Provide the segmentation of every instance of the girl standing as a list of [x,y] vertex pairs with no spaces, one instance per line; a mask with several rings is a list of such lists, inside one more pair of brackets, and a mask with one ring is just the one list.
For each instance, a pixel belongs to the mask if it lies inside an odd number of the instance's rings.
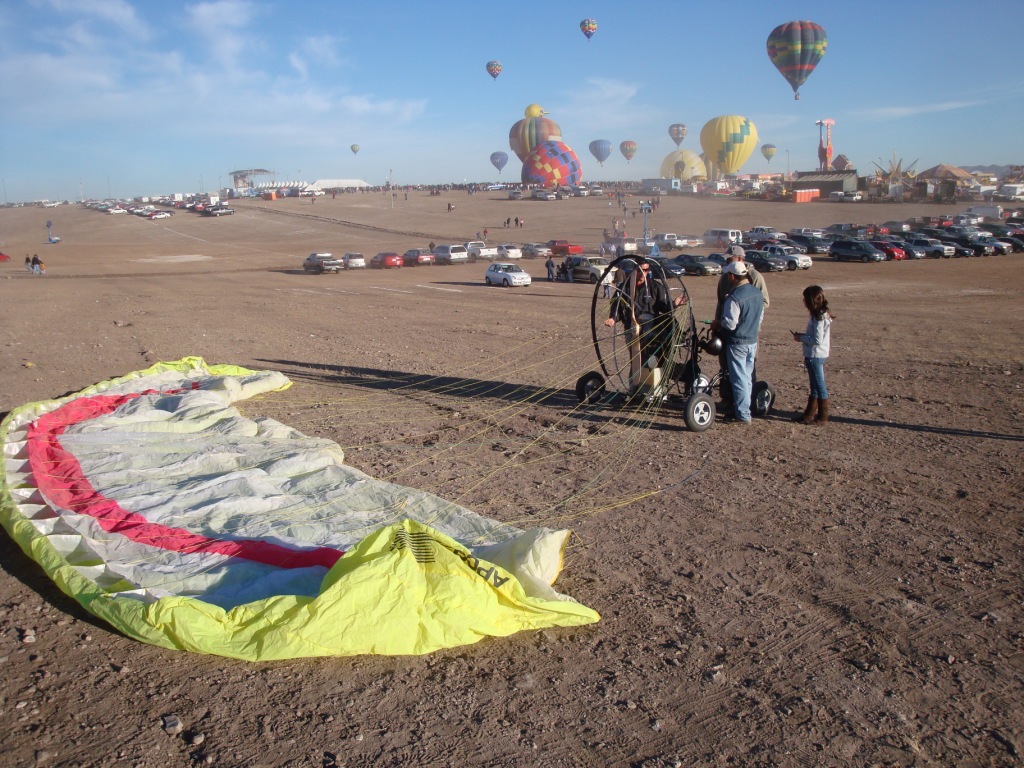
[[830,344],[830,332],[832,319],[827,300],[821,287],[813,284],[803,291],[803,301],[810,315],[805,333],[792,331],[793,339],[802,343],[805,367],[809,376],[810,392],[806,408],[802,415],[796,417],[794,421],[805,424],[817,423],[824,424],[829,421],[830,402],[824,375],[824,368],[829,356]]

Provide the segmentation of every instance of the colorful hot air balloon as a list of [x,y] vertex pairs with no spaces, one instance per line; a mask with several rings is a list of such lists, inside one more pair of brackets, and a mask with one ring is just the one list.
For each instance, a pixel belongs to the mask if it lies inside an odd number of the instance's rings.
[[611,142],[607,140],[595,140],[589,143],[589,149],[591,153],[599,162],[603,167],[603,162],[608,158],[611,152]]
[[631,161],[637,150],[637,145],[635,141],[628,141],[628,140],[620,143],[619,147],[622,154],[627,160],[627,162]]
[[503,69],[501,62],[493,60],[486,63],[486,70],[494,80],[496,79]]
[[713,165],[715,172],[721,174],[731,174],[736,172],[749,158],[758,142],[758,135],[755,125],[747,118],[737,115],[727,115],[714,118],[706,123],[700,134],[700,142],[705,154],[707,162]]
[[350,148],[353,153],[353,154],[357,154],[360,150],[360,145],[356,144],[352,144]]
[[582,32],[587,38],[589,40],[597,30],[597,22],[593,19],[585,19],[580,22],[580,28]]
[[684,180],[700,177],[706,178],[707,174],[704,163],[697,154],[689,150],[675,150],[667,155],[662,162],[659,175],[662,178],[676,178]]
[[765,144],[761,146],[761,153],[770,164],[771,159],[776,155],[777,149],[775,145],[771,144]]
[[548,141],[540,144],[528,155],[523,165],[521,177],[523,183],[543,186],[566,185],[575,186],[582,180],[582,170],[580,161],[572,149],[560,141]]
[[497,169],[500,173],[505,165],[507,164],[508,156],[505,152],[498,151],[491,154],[490,157],[490,161]]
[[827,46],[827,38],[824,29],[816,23],[808,21],[793,21],[781,25],[772,30],[767,40],[767,52],[773,64],[791,85],[796,100],[800,98],[798,90],[805,82],[825,53]]
[[525,117],[514,124],[510,130],[509,137],[510,146],[521,161],[525,162],[526,158],[535,147],[547,141],[557,141],[561,139],[561,130],[556,122],[541,116],[547,113],[538,105],[532,104],[525,109]]
[[675,143],[678,148],[687,134],[687,126],[683,124],[673,124],[669,126],[668,131],[670,136]]

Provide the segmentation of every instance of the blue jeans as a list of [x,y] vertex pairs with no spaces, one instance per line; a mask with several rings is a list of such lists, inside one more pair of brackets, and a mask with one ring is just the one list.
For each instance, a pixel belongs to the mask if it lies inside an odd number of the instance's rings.
[[547,280],[552,283],[555,279],[555,271],[553,267],[547,267]]
[[734,417],[741,421],[750,421],[751,417],[750,407],[752,394],[754,361],[756,356],[757,343],[747,345],[741,344],[728,344],[726,348],[726,357],[734,401]]
[[804,357],[804,363],[809,376],[810,396],[814,398],[825,399],[829,398],[824,375],[824,368],[827,358],[808,358]]

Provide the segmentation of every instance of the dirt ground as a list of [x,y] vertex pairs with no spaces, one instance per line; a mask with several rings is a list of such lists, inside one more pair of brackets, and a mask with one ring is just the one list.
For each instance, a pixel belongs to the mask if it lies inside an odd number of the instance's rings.
[[[374,475],[457,499],[482,514],[524,526],[570,527],[575,532],[557,588],[602,613],[601,622],[581,629],[524,633],[422,657],[363,657],[256,664],[166,651],[121,637],[67,599],[5,535],[0,536],[0,752],[9,766],[342,766],[419,765],[553,766],[1015,766],[1024,750],[1022,535],[1024,256],[861,265],[817,260],[810,271],[767,276],[771,299],[759,350],[758,371],[778,389],[776,412],[747,429],[720,424],[701,434],[686,431],[679,409],[667,406],[648,419],[575,409],[574,381],[597,364],[590,341],[590,286],[546,283],[540,261],[523,262],[537,281],[526,289],[486,288],[481,265],[306,275],[299,264],[311,250],[379,252],[469,239],[486,227],[493,242],[571,238],[594,250],[616,213],[607,200],[507,201],[500,193],[401,194],[237,203],[237,215],[212,220],[185,213],[154,222],[71,207],[0,210],[0,249],[13,258],[0,266],[0,413],[163,361],[199,354],[211,362],[281,370],[296,382],[292,389],[242,405],[246,415],[267,415],[343,446],[352,464]],[[699,234],[711,227],[806,226],[899,219],[943,210],[929,205],[791,204],[666,197],[650,229]],[[828,427],[803,427],[790,421],[807,397],[800,348],[788,334],[806,323],[799,294],[808,283],[822,284],[836,316],[827,374],[834,412]],[[715,278],[687,279],[699,319],[713,315]],[[30,277],[21,262],[35,252],[47,262],[46,278]],[[165,734],[161,717],[178,715],[185,732]],[[513,233],[502,222],[518,214],[527,224]],[[46,244],[46,219],[64,242]],[[642,216],[627,223],[640,235]]]

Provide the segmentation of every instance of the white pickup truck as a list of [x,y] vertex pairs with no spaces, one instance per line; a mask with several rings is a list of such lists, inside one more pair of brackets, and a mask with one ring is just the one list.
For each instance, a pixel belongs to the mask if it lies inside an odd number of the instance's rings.
[[675,233],[660,233],[655,235],[654,239],[658,246],[663,250],[670,250],[685,247],[684,241]]
[[472,264],[479,260],[484,260],[493,261],[499,257],[497,246],[488,246],[484,241],[469,241],[464,244],[468,254],[468,259]]

